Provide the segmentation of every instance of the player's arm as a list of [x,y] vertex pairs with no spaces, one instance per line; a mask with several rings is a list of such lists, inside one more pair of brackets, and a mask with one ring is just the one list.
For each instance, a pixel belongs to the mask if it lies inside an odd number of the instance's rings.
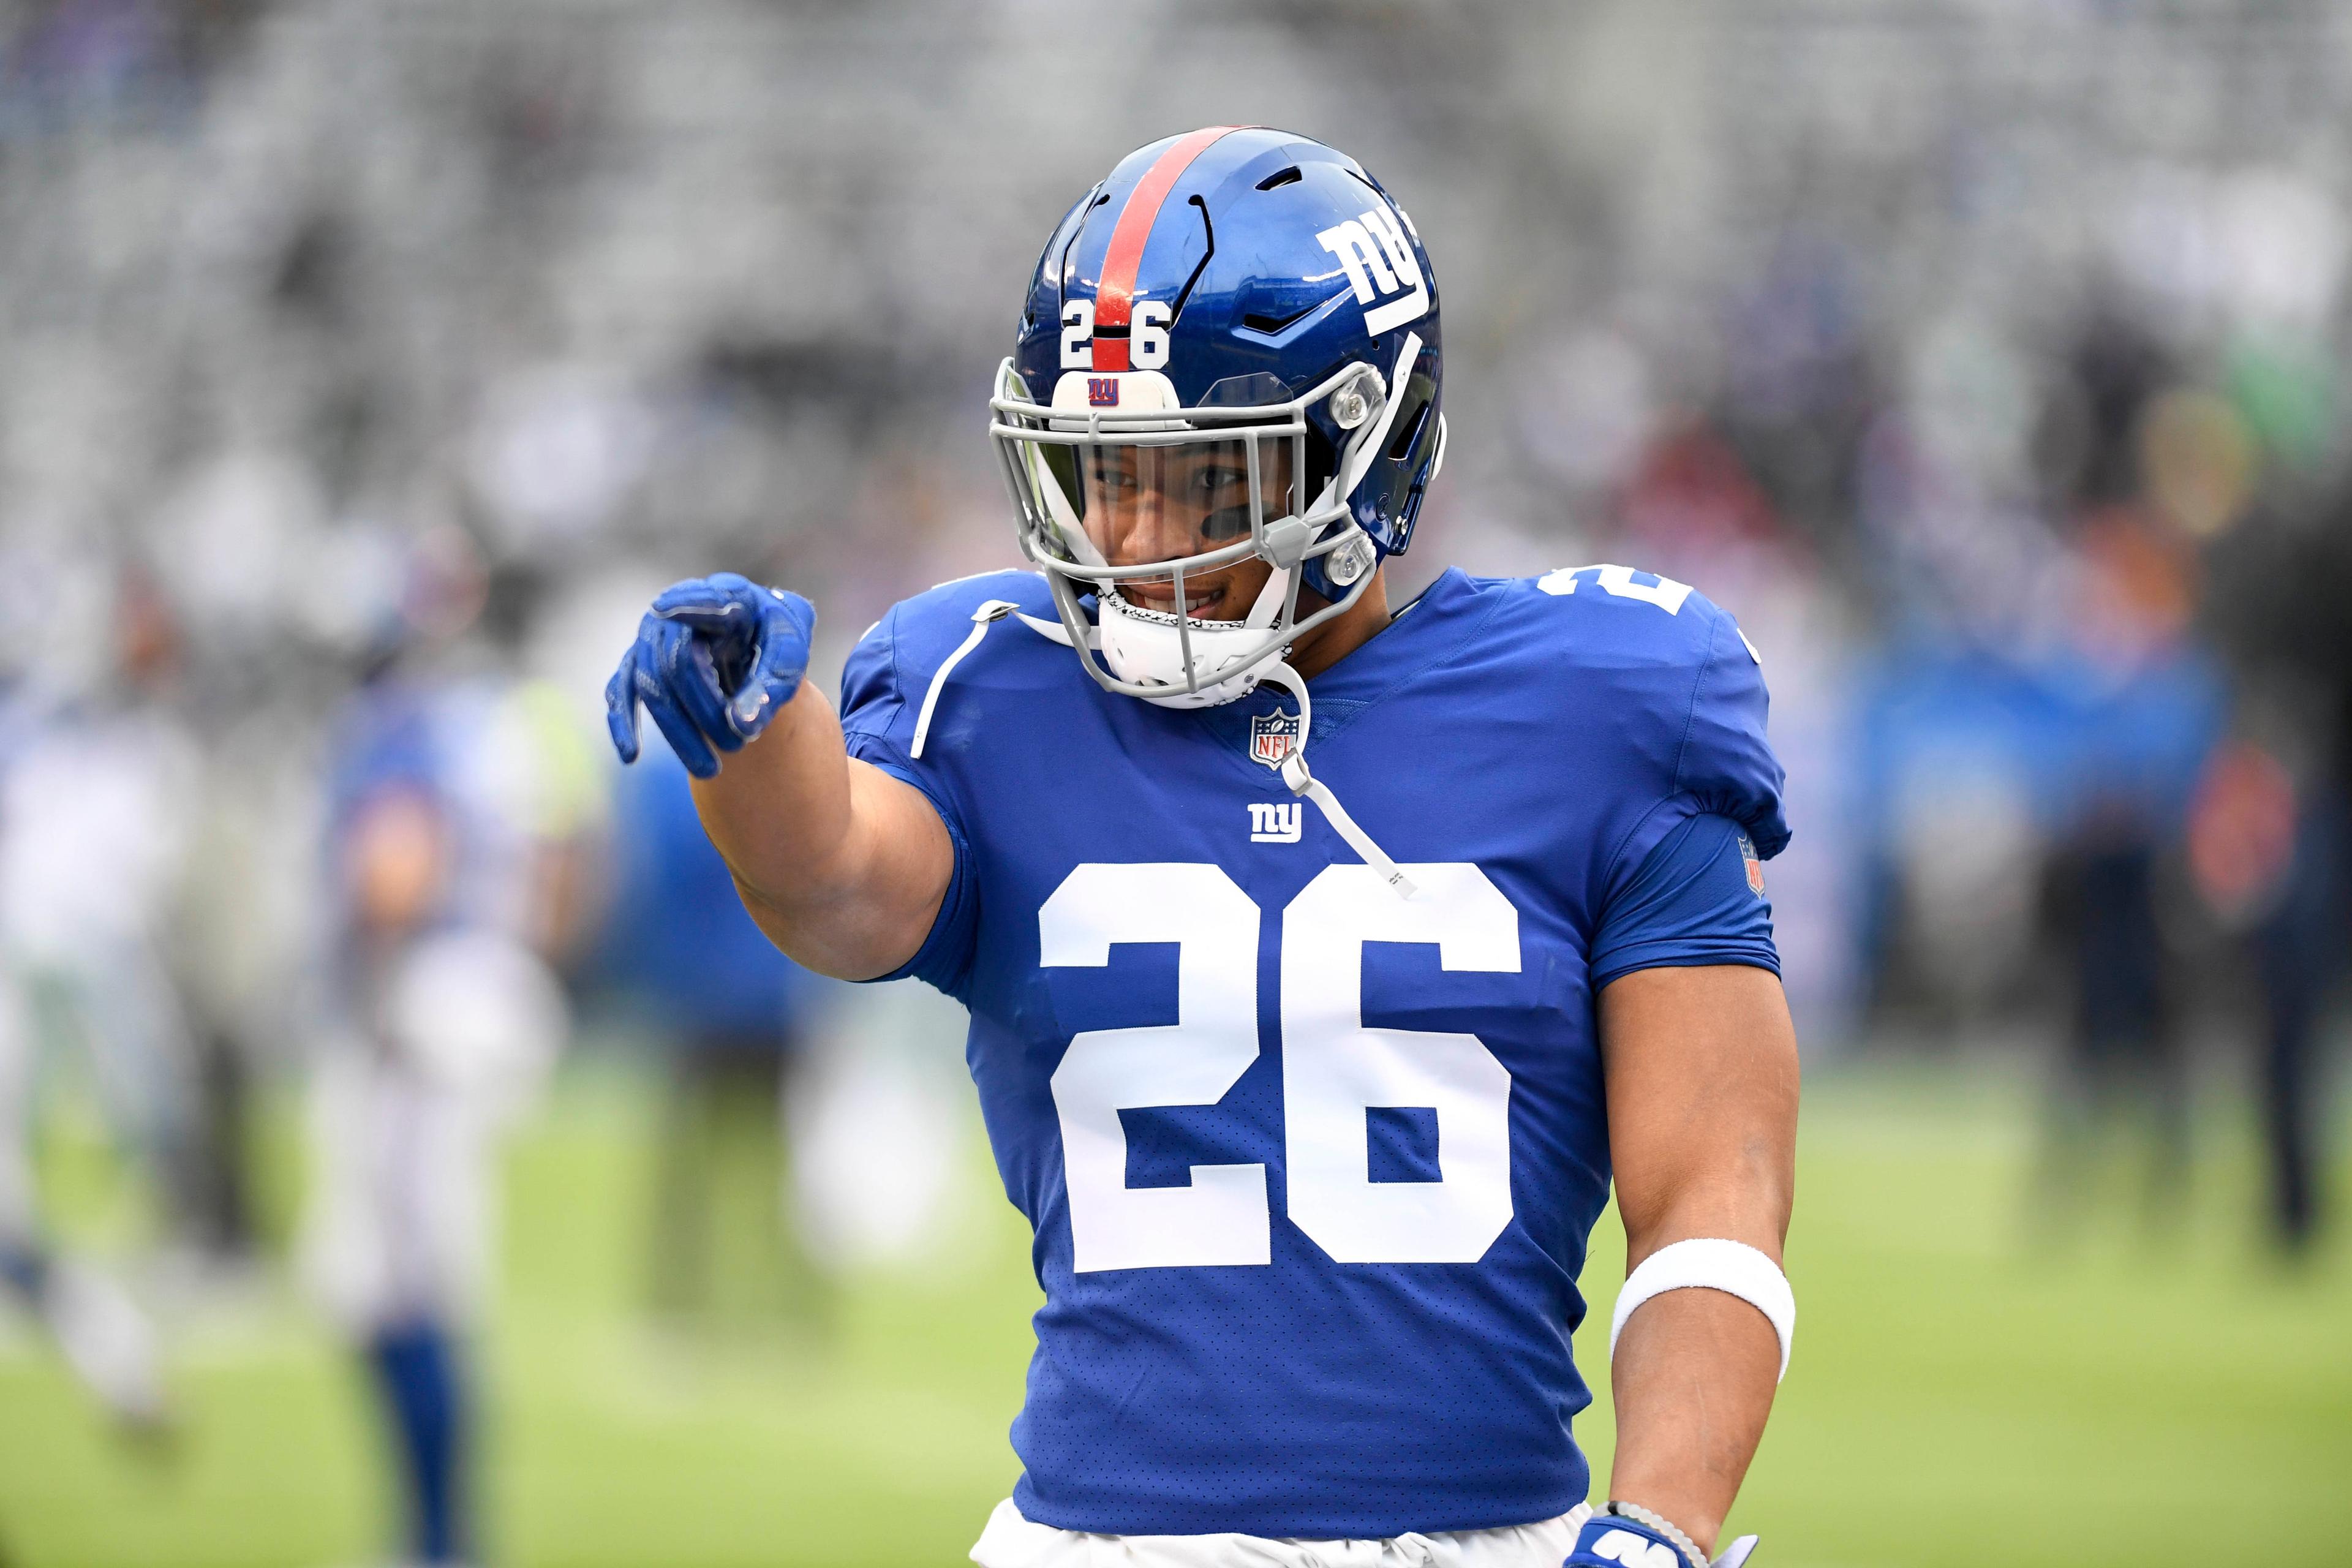
[[[1611,1149],[1630,1273],[1674,1242],[1715,1237],[1755,1248],[1778,1270],[1792,1207],[1799,1069],[1793,1029],[1779,977],[1762,967],[1730,965],[1642,969],[1609,983],[1598,997]],[[1718,1289],[1671,1289],[1646,1299],[1623,1323],[1612,1363],[1618,1437],[1609,1498],[1655,1513],[1711,1552],[1761,1436],[1782,1365],[1782,1342],[1771,1321],[1751,1302]]]
[[931,928],[952,877],[953,851],[945,826],[920,791],[848,754],[833,707],[804,678],[814,616],[806,600],[729,574],[678,584],[658,597],[607,689],[609,727],[625,763],[636,756],[636,708],[642,703],[694,776],[693,793],[705,830],[729,867],[748,911],[780,949],[808,968],[840,978],[865,979],[890,972],[915,955]]

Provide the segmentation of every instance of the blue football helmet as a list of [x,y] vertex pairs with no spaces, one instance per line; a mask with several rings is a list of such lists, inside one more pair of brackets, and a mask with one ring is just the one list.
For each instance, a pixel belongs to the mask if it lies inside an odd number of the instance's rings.
[[[1444,448],[1438,297],[1431,266],[1409,216],[1354,160],[1312,139],[1263,128],[1210,127],[1133,152],[1062,218],[1031,280],[1015,353],[1000,368],[990,431],[1015,501],[1021,547],[1050,582],[1064,628],[1091,675],[1107,689],[1176,707],[1221,704],[1251,689],[1300,633],[1354,605],[1383,558],[1403,552]],[[1300,616],[1301,587],[1321,601]]]

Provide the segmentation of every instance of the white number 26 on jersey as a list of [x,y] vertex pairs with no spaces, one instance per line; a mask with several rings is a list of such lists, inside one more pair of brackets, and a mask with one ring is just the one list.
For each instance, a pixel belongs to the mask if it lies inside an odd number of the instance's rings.
[[[1284,910],[1281,964],[1286,1161],[1289,1218],[1339,1262],[1475,1262],[1512,1215],[1508,1142],[1509,1072],[1474,1035],[1368,1027],[1361,1017],[1361,952],[1366,942],[1433,944],[1445,971],[1517,973],[1521,963],[1517,910],[1476,866],[1456,863],[1406,867],[1421,891],[1411,902],[1394,899],[1366,865],[1330,866]],[[1078,1033],[1051,1079],[1063,1140],[1076,1270],[1268,1263],[1270,1217],[1263,1165],[1193,1166],[1189,1186],[1129,1188],[1121,1109],[1217,1102],[1257,1059],[1256,980],[1260,910],[1221,868],[1206,864],[1077,866],[1039,910],[1042,964],[1102,967],[1116,942],[1175,942],[1178,946],[1178,1022]],[[1368,1110],[1387,1107],[1433,1108],[1438,1121],[1440,1181],[1373,1183],[1369,1176]]]

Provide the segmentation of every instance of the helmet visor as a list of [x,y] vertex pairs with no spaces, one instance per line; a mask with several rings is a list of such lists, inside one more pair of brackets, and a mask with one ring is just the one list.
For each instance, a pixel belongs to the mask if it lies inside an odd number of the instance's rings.
[[[1258,445],[1248,438],[1225,438],[1171,446],[1111,442],[1075,448],[1081,519],[1089,542],[1108,565],[1128,567],[1184,563],[1181,613],[1204,620],[1239,620],[1252,607],[1272,565],[1253,553],[1212,565],[1214,553],[1254,538],[1254,521],[1284,515],[1290,508],[1287,442],[1271,441]],[[1173,564],[1169,573],[1125,577],[1118,585],[1123,595],[1140,607],[1177,614],[1179,588]]]
[[[1002,369],[992,432],[1020,510],[1024,550],[1038,564],[1119,590],[1138,607],[1175,613],[1181,602],[1198,619],[1244,619],[1285,549],[1294,560],[1306,498],[1310,434],[1299,399],[1257,401],[1284,395],[1281,384],[1264,375],[1220,384],[1200,406],[1181,406],[1164,376],[1147,372],[1099,377],[1073,374],[1062,376],[1050,406],[1036,404],[1009,362]],[[1318,530],[1346,519],[1336,505],[1312,524]],[[1278,546],[1268,535],[1277,522],[1286,525]]]
[[1269,442],[1253,457],[1249,439],[1229,438],[1177,446],[1107,443],[1073,448],[1077,474],[1077,508],[1087,537],[1107,563],[1116,565],[1146,564],[1211,552],[1252,536],[1253,520],[1282,516],[1290,507],[1286,443]]

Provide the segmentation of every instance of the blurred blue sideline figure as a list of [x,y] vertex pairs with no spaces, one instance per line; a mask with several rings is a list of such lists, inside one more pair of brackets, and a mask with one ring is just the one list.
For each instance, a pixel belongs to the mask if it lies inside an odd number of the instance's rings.
[[[564,946],[577,847],[599,811],[598,777],[571,737],[560,693],[472,667],[466,644],[449,645],[480,607],[477,598],[390,652],[349,701],[331,734],[325,868],[331,923],[320,1043],[312,1076],[313,1187],[304,1250],[311,1284],[363,1355],[398,1456],[410,1562],[467,1562],[477,1551],[470,1497],[475,1424],[464,1341],[484,1297],[494,1234],[496,1133],[531,1100],[569,1034],[569,1005],[548,959]],[[420,559],[411,571],[464,579],[448,563]]]
[[790,1171],[782,1136],[785,1107],[822,984],[774,949],[743,910],[727,867],[706,836],[694,809],[688,773],[672,752],[656,742],[640,768],[625,772],[615,786],[611,904],[597,967],[655,1033],[668,1079],[658,1153],[654,1230],[648,1254],[650,1303],[657,1314],[680,1324],[730,1314],[732,1281],[740,1275],[759,1316],[776,1310],[808,1325],[822,1310],[822,1291],[786,1203]]

